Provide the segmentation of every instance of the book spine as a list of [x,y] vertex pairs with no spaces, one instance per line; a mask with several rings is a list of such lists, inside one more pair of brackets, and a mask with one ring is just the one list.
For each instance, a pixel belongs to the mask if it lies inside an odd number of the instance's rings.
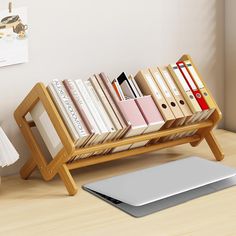
[[117,118],[115,113],[104,92],[104,91],[98,82],[98,81],[96,77],[97,76],[93,76],[88,80],[92,83],[91,84],[96,92],[104,108],[111,123],[113,128],[117,131],[121,129],[121,127],[118,119]]
[[74,127],[62,103],[61,100],[57,94],[55,89],[54,88],[52,84],[49,84],[47,88],[52,99],[54,103],[57,108],[58,111],[63,119],[64,123],[68,129],[69,132],[73,140],[73,141],[77,141],[79,138],[79,136]]
[[106,110],[104,109],[103,105],[100,100],[90,81],[86,81],[85,84],[91,96],[95,103],[98,108],[99,113],[101,117],[104,122],[105,125],[109,132],[114,132],[115,130],[113,125],[110,119],[107,114]]
[[129,77],[132,81],[137,90],[140,97],[143,97],[143,95],[137,83],[136,84],[136,80],[133,78],[134,77],[130,75]]
[[107,76],[103,73],[99,73],[100,77],[105,85],[110,95],[117,107],[119,114],[116,115],[119,115],[119,118],[122,123],[123,128],[124,127],[128,127],[130,126],[129,122],[127,122],[124,116],[124,115],[121,110],[119,103],[120,102],[118,97],[115,92],[115,91],[112,86],[110,81]]
[[53,86],[63,105],[66,110],[69,117],[73,124],[75,129],[78,133],[80,137],[83,137],[88,136],[88,132],[85,126],[79,116],[79,115],[76,111],[75,107],[73,106],[72,102],[66,93],[65,89],[63,86],[61,81],[57,80],[53,80],[52,83]]
[[87,104],[89,109],[90,109],[91,113],[93,116],[95,120],[97,125],[99,128],[100,132],[104,133],[108,132],[108,131],[103,121],[102,120],[96,107],[94,104],[93,100],[91,98],[89,93],[82,80],[76,80],[77,88],[78,86],[79,90],[83,96]]
[[91,133],[96,133],[96,130],[98,130],[98,128],[96,128],[96,124],[92,116],[85,103],[76,86],[74,81],[70,80],[64,80],[63,83],[69,94],[77,110],[81,116],[84,121],[85,124],[90,132]]
[[116,84],[116,81],[114,81],[113,80],[112,85],[116,93],[120,100],[122,100],[121,96],[120,91],[119,92]]
[[126,99],[124,94],[122,90],[120,85],[117,80],[115,80],[115,84],[121,97],[121,100],[125,100]]

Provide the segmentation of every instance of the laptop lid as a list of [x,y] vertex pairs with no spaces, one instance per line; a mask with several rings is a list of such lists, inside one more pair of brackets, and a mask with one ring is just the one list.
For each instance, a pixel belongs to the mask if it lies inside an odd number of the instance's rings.
[[236,175],[236,170],[225,166],[217,162],[210,161],[197,157],[190,157],[185,159],[174,161],[161,165],[117,176],[92,183],[86,184],[82,187],[110,197],[133,206],[140,206],[178,194],[212,183],[231,177]]

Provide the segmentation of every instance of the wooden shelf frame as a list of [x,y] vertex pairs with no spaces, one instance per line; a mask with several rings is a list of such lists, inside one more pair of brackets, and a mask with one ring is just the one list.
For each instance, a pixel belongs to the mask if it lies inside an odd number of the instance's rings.
[[[215,157],[218,161],[222,160],[224,157],[222,150],[213,133],[212,130],[218,123],[221,119],[222,115],[216,103],[216,109],[208,120],[194,124],[174,128],[170,128],[156,132],[109,142],[88,147],[76,148],[74,143],[71,138],[64,123],[57,110],[46,88],[43,83],[37,83],[15,111],[14,116],[17,123],[30,149],[31,155],[20,171],[21,177],[24,179],[28,179],[34,170],[38,168],[44,180],[49,181],[58,173],[67,188],[69,195],[75,195],[77,192],[77,187],[73,178],[69,170],[114,160],[158,150],[183,144],[190,143],[193,147],[197,146],[204,138],[206,140]],[[35,125],[34,122],[26,120],[26,115],[34,108],[35,104],[40,101],[41,101],[62,143],[63,147],[60,151],[51,161],[47,161],[38,143],[33,134],[32,129]],[[147,146],[132,149],[116,153],[112,153],[71,161],[77,155],[99,151],[147,140],[151,140],[167,136],[173,134],[194,130],[198,131],[195,134],[189,137],[185,137],[174,140],[151,144]],[[191,60],[194,67],[194,63],[188,55],[184,55],[180,60]]]

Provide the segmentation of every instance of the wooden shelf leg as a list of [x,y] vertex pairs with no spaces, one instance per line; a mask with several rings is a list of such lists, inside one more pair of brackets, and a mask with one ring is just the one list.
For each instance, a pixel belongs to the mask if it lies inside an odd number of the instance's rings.
[[22,167],[20,171],[21,178],[26,180],[27,179],[28,179],[37,166],[37,165],[33,158],[31,156],[27,161]]
[[224,154],[222,150],[220,145],[214,135],[212,131],[209,131],[209,132],[205,134],[205,139],[209,146],[217,161],[220,161],[224,159]]
[[63,164],[59,169],[58,172],[60,176],[66,187],[69,194],[70,195],[72,196],[76,194],[78,190],[74,180],[67,166],[65,165],[67,164]]

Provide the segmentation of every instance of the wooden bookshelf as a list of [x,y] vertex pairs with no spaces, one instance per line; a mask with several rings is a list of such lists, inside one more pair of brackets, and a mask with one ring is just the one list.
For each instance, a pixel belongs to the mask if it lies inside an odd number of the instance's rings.
[[[14,113],[15,119],[29,147],[31,154],[29,159],[21,169],[20,174],[23,179],[27,179],[37,167],[41,173],[44,180],[49,181],[58,173],[67,188],[69,195],[75,195],[77,191],[77,186],[69,170],[123,158],[154,151],[179,145],[189,143],[194,147],[198,145],[203,139],[205,139],[214,155],[216,160],[221,161],[224,157],[223,152],[212,131],[213,129],[221,119],[222,115],[217,105],[215,110],[208,120],[193,124],[174,128],[170,128],[156,132],[151,133],[109,142],[88,147],[76,148],[74,143],[71,138],[64,123],[57,110],[44,84],[42,83],[37,83],[18,107]],[[63,147],[57,155],[52,160],[48,162],[34,136],[31,128],[35,126],[34,122],[25,120],[27,113],[32,110],[38,101],[41,101],[57,133],[61,140]],[[108,149],[147,140],[152,140],[173,134],[197,130],[195,134],[189,137],[185,137],[173,140],[150,144],[146,146],[137,148],[115,153],[111,153],[72,161],[75,156],[79,155]],[[184,55],[180,60],[190,60],[194,67],[194,64],[190,56]]]

